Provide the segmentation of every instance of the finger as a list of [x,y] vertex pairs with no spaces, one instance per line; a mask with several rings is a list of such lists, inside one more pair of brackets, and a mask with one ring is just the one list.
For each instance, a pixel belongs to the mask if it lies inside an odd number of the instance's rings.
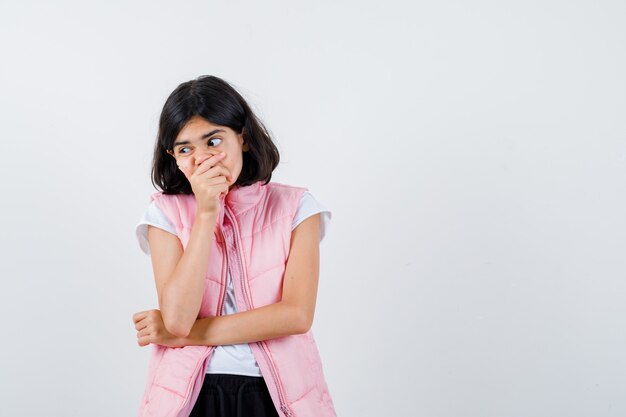
[[159,319],[154,317],[155,313],[155,310],[150,310],[145,312],[145,314],[143,318],[137,322],[135,326],[137,330],[139,330],[151,325],[154,321]]
[[224,176],[219,176],[211,178],[206,182],[208,186],[214,190],[212,191],[218,193],[219,198],[225,197],[229,190],[230,185]]
[[148,320],[144,320],[146,319],[142,320],[141,320],[135,324],[136,331],[137,330],[141,330],[146,328],[147,326],[148,328]]
[[146,346],[150,344],[151,342],[151,340],[149,336],[144,336],[139,338],[138,338],[137,342],[139,346]]
[[225,152],[221,152],[221,153],[214,155],[211,157],[202,162],[195,170],[193,174],[196,175],[200,175],[212,168],[221,160],[225,157]]
[[150,329],[147,327],[145,327],[137,332],[137,334],[138,338],[150,335],[151,333]]
[[221,198],[225,198],[229,191],[228,184],[226,184],[228,183],[224,184],[224,187],[221,192],[220,195]]
[[226,168],[222,166],[214,166],[202,174],[196,174],[198,175],[202,175],[207,178],[215,178],[221,176],[222,176],[229,180],[232,178],[231,175],[230,171]]
[[233,179],[232,175],[229,169],[225,167],[224,168],[226,172],[226,175],[225,175],[228,180],[228,181],[232,181]]
[[138,312],[133,315],[133,322],[136,323],[146,317],[147,311],[140,311],[142,312]]
[[205,180],[207,182],[205,183],[207,186],[216,187],[226,185],[228,184],[228,178],[224,175],[219,175],[214,177],[210,177]]

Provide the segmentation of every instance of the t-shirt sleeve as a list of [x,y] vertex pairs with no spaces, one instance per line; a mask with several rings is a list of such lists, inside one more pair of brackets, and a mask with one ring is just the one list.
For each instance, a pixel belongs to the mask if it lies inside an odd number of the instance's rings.
[[325,235],[333,213],[315,199],[313,195],[308,191],[304,191],[301,197],[297,211],[292,223],[292,231],[300,223],[309,217],[320,212],[320,242],[322,241]]
[[136,226],[136,234],[140,248],[145,254],[150,255],[150,250],[148,240],[148,224],[162,229],[175,235],[177,235],[175,227],[171,223],[160,208],[156,205],[155,201],[152,201]]

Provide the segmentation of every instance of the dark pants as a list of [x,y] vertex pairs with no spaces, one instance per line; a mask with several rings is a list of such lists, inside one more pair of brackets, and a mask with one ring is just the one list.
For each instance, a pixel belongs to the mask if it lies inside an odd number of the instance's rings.
[[271,398],[263,377],[226,374],[212,374],[208,373],[205,377],[200,393],[189,417],[279,417]]

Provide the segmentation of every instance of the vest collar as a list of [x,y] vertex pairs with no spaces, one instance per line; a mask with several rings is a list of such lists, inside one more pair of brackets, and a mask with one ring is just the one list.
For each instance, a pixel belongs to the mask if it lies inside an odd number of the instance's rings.
[[227,206],[234,214],[238,214],[257,204],[262,195],[263,180],[260,180],[250,185],[244,186],[240,186],[238,185],[229,190],[226,196],[220,199],[220,217],[219,222],[223,223],[224,206]]

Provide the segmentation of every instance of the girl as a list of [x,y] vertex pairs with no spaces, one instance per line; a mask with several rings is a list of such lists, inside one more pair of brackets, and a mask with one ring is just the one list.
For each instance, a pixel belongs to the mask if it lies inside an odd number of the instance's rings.
[[152,345],[147,382],[139,411],[139,417],[262,416],[311,417],[335,417],[335,409],[327,388],[320,358],[311,329],[316,299],[319,269],[319,242],[323,239],[331,214],[305,188],[270,182],[271,176],[279,161],[279,153],[268,132],[239,93],[224,80],[214,76],[203,76],[179,85],[167,99],[160,117],[158,137],[153,156],[152,183],[163,190],[150,196],[151,201],[136,230],[141,249],[151,257],[160,309],[137,312],[133,317],[139,346]]

